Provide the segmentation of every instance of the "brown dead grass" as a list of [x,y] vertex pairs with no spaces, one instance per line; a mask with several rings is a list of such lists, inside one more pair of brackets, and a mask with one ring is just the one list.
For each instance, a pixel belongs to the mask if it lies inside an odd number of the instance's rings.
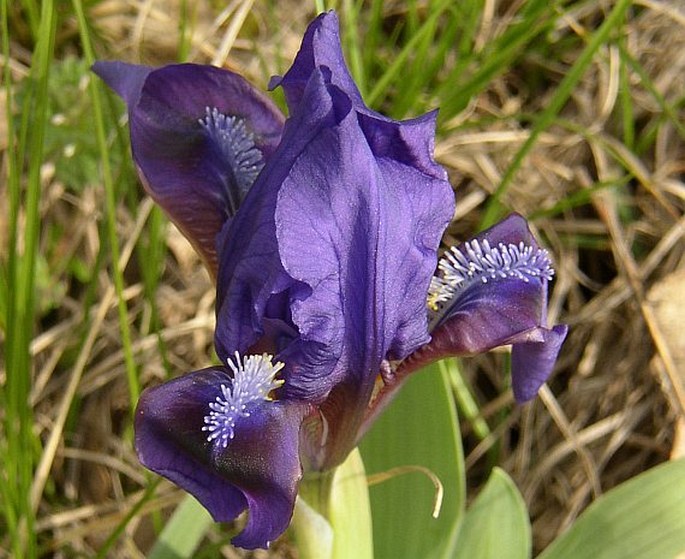
[[[623,145],[612,117],[620,92],[616,51],[607,48],[596,61],[564,110],[564,116],[584,129],[583,134],[556,126],[545,132],[519,172],[505,202],[526,216],[598,181],[620,178],[627,166],[635,177],[625,188],[604,190],[590,204],[534,223],[556,258],[557,275],[550,301],[550,320],[572,326],[554,377],[532,405],[511,409],[511,396],[491,398],[502,386],[502,355],[492,354],[463,363],[494,435],[481,442],[463,425],[471,485],[475,490],[485,475],[485,454],[498,447],[501,465],[515,478],[531,510],[536,548],[540,549],[570,525],[593,498],[680,450],[673,450],[676,423],[684,410],[682,337],[663,317],[670,298],[660,286],[676,277],[681,293],[685,286],[681,270],[684,250],[685,145],[644,87],[631,89],[639,131],[657,126],[655,148],[637,158]],[[56,556],[92,555],[140,497],[146,476],[122,436],[130,429],[128,393],[111,277],[103,271],[93,303],[84,309],[84,290],[65,284],[59,307],[42,326],[32,346],[36,373],[33,394],[37,427],[45,441],[54,432],[54,451],[38,482],[50,497],[37,500],[39,532],[48,534]],[[127,267],[127,302],[134,327],[134,347],[143,385],[166,378],[168,372],[191,371],[207,364],[212,348],[214,290],[196,255],[171,225],[167,239],[170,251],[157,299],[162,329],[159,336],[150,330],[150,310],[144,300],[136,256],[124,249],[121,264]],[[287,2],[268,8],[289,25],[276,30],[266,25],[266,7],[257,1],[251,10],[241,11],[248,3],[233,1],[222,14],[207,2],[196,2],[196,26],[191,45],[191,60],[229,65],[261,85],[292,58],[311,13],[302,3]],[[458,199],[457,214],[448,234],[455,239],[467,238],[474,230],[486,198],[496,188],[507,165],[529,132],[503,119],[492,126],[464,131],[456,127],[439,140],[436,157],[449,169]],[[177,0],[105,0],[89,13],[92,22],[105,41],[107,58],[162,64],[176,57]],[[644,65],[662,97],[672,102],[685,92],[685,15],[677,1],[642,0],[629,24],[628,50]],[[46,174],[42,218],[64,224],[63,254],[79,254],[86,263],[94,264],[100,243],[97,226],[104,198],[100,186],[90,187],[76,200]],[[470,106],[465,118],[539,111],[545,98],[528,98],[509,87],[519,76],[506,74]],[[141,557],[149,542],[149,516],[140,514],[130,522],[113,556]],[[147,201],[136,216],[120,211],[120,239],[132,248],[150,206]],[[180,493],[164,482],[143,510],[168,509],[180,500]],[[79,399],[78,421],[65,430],[66,411],[60,407],[71,390]],[[558,32],[583,34],[587,13],[563,21]],[[500,22],[495,10],[480,31],[481,43],[497,32]],[[253,557],[284,557],[290,554],[286,544],[269,552],[254,552]],[[219,553],[228,558],[249,556],[222,545]],[[157,344],[165,343],[169,362],[163,364]],[[26,56],[16,44],[18,73]],[[208,538],[217,543],[221,537],[213,531]],[[89,330],[79,329],[88,315]]]

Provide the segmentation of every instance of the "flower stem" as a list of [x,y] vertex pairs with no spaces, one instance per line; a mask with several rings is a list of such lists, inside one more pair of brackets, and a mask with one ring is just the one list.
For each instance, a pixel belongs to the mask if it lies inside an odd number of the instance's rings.
[[341,559],[345,558],[368,559],[373,558],[373,549],[371,519],[367,481],[359,450],[355,449],[343,464],[330,471],[306,475],[301,483],[292,523],[292,527],[301,559]]
[[326,472],[318,472],[306,475],[301,483],[292,522],[292,527],[298,547],[300,559],[313,559],[317,558],[328,559],[333,559],[333,545],[334,531],[329,519],[330,512],[329,507],[332,484],[335,470],[330,470]]

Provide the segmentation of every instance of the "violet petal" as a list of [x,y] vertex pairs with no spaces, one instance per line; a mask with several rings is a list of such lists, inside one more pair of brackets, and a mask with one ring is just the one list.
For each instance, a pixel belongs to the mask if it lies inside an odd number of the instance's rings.
[[187,237],[203,257],[214,276],[217,268],[216,238],[224,223],[234,215],[262,165],[272,154],[279,142],[284,120],[282,115],[272,102],[239,75],[214,67],[189,64],[170,65],[157,69],[114,62],[98,62],[92,68],[128,103],[132,151],[145,188]]
[[307,84],[314,70],[323,71],[326,81],[337,86],[350,96],[355,104],[362,103],[361,95],[348,70],[342,52],[339,34],[339,22],[336,12],[330,11],[321,14],[309,24],[302,41],[300,49],[290,69],[281,77],[275,76],[270,80],[269,89],[274,89],[278,86],[283,87],[287,103],[291,113],[295,112],[304,95]]
[[220,266],[217,284],[217,321],[215,340],[217,354],[224,361],[234,349],[244,353],[264,335],[264,318],[279,320],[297,332],[289,316],[290,300],[307,296],[309,288],[289,275],[283,268],[276,236],[275,212],[279,190],[294,161],[298,159],[307,146],[323,129],[335,125],[336,117],[330,96],[323,86],[323,77],[316,71],[312,81],[318,80],[319,86],[313,87],[308,110],[295,113],[286,123],[281,144],[276,152],[268,162],[246,198],[240,211],[225,230],[225,241],[221,243]]
[[476,261],[473,268],[463,267],[474,271],[472,276],[465,274],[459,282],[454,282],[454,291],[450,298],[442,303],[434,318],[430,342],[411,355],[401,366],[400,373],[405,374],[444,357],[482,353],[499,346],[513,344],[512,381],[516,400],[523,401],[531,399],[550,374],[567,331],[565,324],[546,329],[547,297],[547,277],[552,274],[547,267],[549,263],[546,255],[520,259],[518,268],[516,257],[523,253],[521,247],[530,247],[530,255],[538,254],[539,247],[523,218],[518,215],[512,215],[458,248],[461,255],[467,255],[467,246],[476,247],[486,255],[493,255],[491,262],[499,262],[494,252],[489,252],[489,247],[514,258],[505,266],[493,265],[490,271],[481,271],[481,266],[485,261]]
[[[562,344],[567,334],[568,329],[567,325],[557,325],[550,329],[538,328],[533,332],[524,333],[518,337],[521,341],[513,341],[511,366],[512,374],[512,384],[514,395],[517,401],[521,403],[528,401],[536,395],[539,389],[551,374],[553,368]],[[522,341],[532,338],[536,341]]]
[[219,366],[190,373],[143,392],[136,411],[136,449],[141,462],[149,469],[167,478],[195,496],[209,511],[216,521],[230,521],[247,508],[249,512],[248,522],[243,532],[233,539],[235,544],[247,548],[266,547],[287,528],[291,517],[301,472],[298,450],[299,431],[305,407],[299,404],[267,401],[255,402],[248,407],[249,416],[240,418],[235,427],[235,436],[225,448],[217,440],[209,441],[203,427],[210,411],[209,404],[221,396],[221,385],[232,387],[232,379],[227,370]]

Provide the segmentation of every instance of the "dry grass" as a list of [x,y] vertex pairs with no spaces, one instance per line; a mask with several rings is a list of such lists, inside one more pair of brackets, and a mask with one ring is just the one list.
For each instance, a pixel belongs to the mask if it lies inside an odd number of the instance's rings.
[[[570,525],[592,498],[683,449],[674,450],[677,421],[685,409],[683,339],[668,317],[674,308],[674,295],[685,290],[682,268],[685,227],[685,144],[646,88],[631,88],[637,133],[655,127],[654,147],[637,156],[624,143],[614,116],[621,93],[617,52],[606,48],[583,79],[562,115],[577,128],[556,126],[543,133],[505,199],[510,207],[527,216],[600,181],[613,181],[629,170],[635,178],[625,185],[593,194],[590,204],[535,220],[535,226],[555,256],[558,272],[550,302],[551,320],[570,323],[571,330],[553,379],[534,404],[510,411],[511,397],[490,398],[502,384],[502,355],[494,354],[467,361],[464,366],[479,399],[494,435],[480,442],[463,424],[470,478],[474,489],[481,483],[488,451],[497,447],[501,464],[516,480],[531,510],[537,550]],[[105,270],[98,277],[96,294],[89,298],[83,285],[63,274],[60,284],[41,286],[40,297],[48,309],[32,346],[36,377],[31,398],[39,433],[44,442],[56,431],[54,454],[38,483],[46,492],[37,491],[38,531],[47,534],[56,557],[91,556],[139,498],[146,477],[126,440],[130,410],[112,281]],[[123,249],[135,360],[140,366],[142,384],[206,365],[212,352],[214,290],[196,255],[171,225],[166,236],[169,252],[156,300],[162,328],[159,335],[150,329],[151,311],[144,296],[136,254]],[[292,58],[311,13],[302,3],[290,2],[267,8],[258,1],[250,12],[240,10],[249,3],[234,2],[221,14],[207,2],[197,2],[196,25],[189,54],[192,61],[226,63],[262,84]],[[498,119],[495,123],[462,129],[452,122],[438,143],[436,156],[449,170],[458,200],[457,216],[448,234],[458,240],[474,232],[488,194],[495,190],[507,165],[529,131],[514,120]],[[103,57],[151,63],[165,63],[176,57],[178,2],[171,0],[105,0],[89,13],[103,40]],[[674,104],[685,92],[685,13],[676,1],[641,0],[628,24],[627,49],[644,67],[661,96]],[[103,198],[101,185],[88,186],[78,198],[56,179],[48,162],[45,167],[41,212],[44,223],[58,226],[65,233],[47,265],[54,267],[75,253],[89,266],[94,267],[101,241],[98,230]],[[547,98],[528,95],[523,75],[512,73],[496,79],[459,119],[492,123],[485,116],[538,112]],[[116,556],[140,557],[150,540],[149,517],[141,514],[128,524]],[[135,216],[122,207],[119,216],[120,238],[132,249],[151,206],[146,201]],[[581,12],[560,22],[558,33],[584,34],[584,25],[602,11],[602,3],[584,3]],[[483,44],[498,31],[509,12],[497,9],[485,17],[477,39]],[[176,504],[181,494],[164,482],[145,510]],[[12,65],[18,78],[26,74],[27,54],[17,40]],[[69,418],[62,406],[71,390],[77,393],[78,413]],[[210,534],[225,558],[245,556],[222,544],[226,537]],[[64,23],[64,53],[71,51],[75,22]],[[289,25],[276,30],[266,24],[269,9]],[[267,556],[287,556],[289,551],[278,547]],[[165,344],[168,363],[160,358],[159,343]],[[0,149],[7,145],[0,125]],[[80,327],[89,316],[89,330]]]

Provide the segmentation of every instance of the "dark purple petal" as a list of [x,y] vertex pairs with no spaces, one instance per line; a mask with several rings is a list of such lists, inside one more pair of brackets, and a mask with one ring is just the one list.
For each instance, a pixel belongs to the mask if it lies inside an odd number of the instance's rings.
[[[523,279],[516,277],[492,278],[485,273],[482,277],[477,276],[457,287],[452,298],[442,304],[431,333],[432,341],[420,350],[422,360],[436,360],[449,355],[465,355],[481,353],[508,343],[519,333],[546,324],[547,281],[543,278],[527,277]],[[477,236],[469,243],[476,242],[482,247],[486,243],[495,248],[501,243],[508,245],[523,243],[535,250],[539,248],[523,217],[514,214]],[[457,248],[464,254],[465,244]]]
[[[433,157],[435,128],[436,124],[437,111],[433,111],[417,118],[404,121],[397,121],[386,118],[371,111],[361,109],[358,114],[359,124],[375,157],[379,159],[388,159],[411,167],[429,176],[442,181],[447,181],[447,174],[443,167],[436,162]],[[449,201],[446,193],[442,193],[443,203],[453,205],[453,194],[449,194]]]
[[376,159],[359,128],[355,113],[351,113],[340,125],[316,137],[291,169],[281,188],[276,213],[277,232],[283,265],[290,275],[312,288],[311,296],[292,304],[292,317],[304,340],[318,342],[336,362],[332,370],[330,360],[318,368],[311,363],[289,382],[290,389],[317,399],[326,395],[334,385],[344,380],[365,384],[372,382],[378,372],[381,360],[390,352],[393,359],[401,359],[428,339],[425,315],[425,295],[435,263],[435,252],[441,233],[452,215],[451,192],[446,184],[390,159]]
[[451,308],[442,322],[432,333],[431,349],[443,355],[471,355],[481,353],[510,342],[513,337],[522,332],[542,324],[544,308],[543,286],[538,282],[524,282],[517,279],[505,279],[484,284],[475,284],[458,295]]
[[138,101],[145,81],[154,68],[149,66],[130,64],[118,61],[96,61],[92,67],[92,71],[97,75],[123,99],[129,107],[134,106]]
[[270,319],[272,326],[279,322],[283,325],[279,333],[270,334],[283,339],[279,345],[274,338],[274,354],[298,334],[290,316],[290,301],[294,298],[307,296],[309,288],[294,279],[284,270],[279,253],[274,216],[280,186],[289,172],[293,162],[298,158],[309,143],[323,129],[335,125],[336,117],[332,101],[319,72],[314,72],[309,108],[294,115],[287,121],[283,134],[283,140],[276,153],[268,162],[247,196],[240,211],[225,230],[225,241],[220,242],[222,251],[217,286],[217,323],[215,335],[216,350],[220,358],[226,359],[234,349],[245,353],[265,332],[265,319]]
[[[401,376],[444,357],[482,353],[499,346],[512,344],[512,379],[515,396],[519,401],[525,401],[533,397],[550,374],[567,330],[565,325],[556,326],[551,330],[546,327],[547,299],[547,256],[536,259],[520,259],[520,267],[501,268],[503,275],[475,272],[473,277],[455,285],[454,292],[450,299],[441,303],[441,307],[433,320],[430,342],[411,355],[399,368],[397,373]],[[476,236],[474,241],[488,255],[487,247],[499,247],[500,254],[507,250],[500,245],[520,247],[520,243],[531,248],[531,254],[536,254],[539,248],[524,219],[517,215],[512,215],[498,224]],[[457,248],[465,256],[467,244]],[[512,268],[524,271],[518,275],[510,273]],[[542,269],[536,269],[535,264],[543,265]]]
[[326,82],[326,73],[315,69],[296,111],[286,125],[282,144],[264,169],[230,227],[222,255],[218,284],[217,353],[222,356],[235,347],[241,350],[263,342],[267,324],[287,324],[266,346],[285,363],[283,397],[319,404],[328,426],[325,449],[316,437],[307,452],[313,468],[329,467],[343,459],[356,440],[356,435],[383,359],[401,359],[428,340],[425,297],[436,262],[436,250],[443,231],[453,214],[454,199],[444,171],[431,158],[434,114],[405,124],[376,119],[356,111],[352,100],[339,88]]
[[189,64],[173,65],[155,69],[120,63],[99,62],[93,68],[128,104],[133,154],[146,190],[164,209],[203,257],[213,275],[217,272],[216,238],[223,225],[234,215],[262,165],[270,158],[280,140],[284,119],[274,104],[239,75],[213,67]]
[[221,385],[232,386],[232,378],[225,368],[208,368],[188,374],[156,387],[147,389],[141,397],[136,412],[136,449],[141,462],[150,469],[169,479],[196,497],[209,511],[216,521],[230,521],[247,508],[249,515],[246,527],[233,541],[236,545],[247,548],[266,547],[287,528],[291,517],[301,472],[298,450],[299,429],[306,406],[300,404],[263,401],[250,404],[248,417],[241,417],[235,427],[235,438],[224,447],[216,441],[208,441],[204,418],[210,411],[209,404],[221,395]]
[[269,83],[269,90],[273,89],[280,85],[283,89],[291,113],[295,112],[303,96],[308,82],[315,69],[322,71],[326,82],[336,85],[348,95],[355,104],[363,104],[359,91],[348,70],[343,56],[340,42],[338,17],[335,12],[331,11],[320,14],[309,26],[304,35],[300,49],[290,69],[282,77],[274,76]]
[[514,395],[517,401],[522,403],[530,400],[536,395],[539,389],[551,374],[553,368],[562,344],[567,334],[568,329],[567,325],[556,325],[551,330],[544,328],[538,328],[520,335],[513,341],[511,366],[512,372],[512,384]]
[[218,280],[216,347],[221,358],[234,349],[278,352],[278,359],[285,363],[282,398],[320,405],[320,410],[307,421],[307,465],[316,469],[336,466],[353,446],[383,361],[401,359],[428,340],[425,302],[441,234],[454,213],[454,198],[444,170],[432,159],[435,113],[408,122],[395,122],[366,109],[344,65],[337,33],[337,18],[330,13],[311,24],[293,68],[282,81],[291,109],[281,144],[260,175],[225,234]]

